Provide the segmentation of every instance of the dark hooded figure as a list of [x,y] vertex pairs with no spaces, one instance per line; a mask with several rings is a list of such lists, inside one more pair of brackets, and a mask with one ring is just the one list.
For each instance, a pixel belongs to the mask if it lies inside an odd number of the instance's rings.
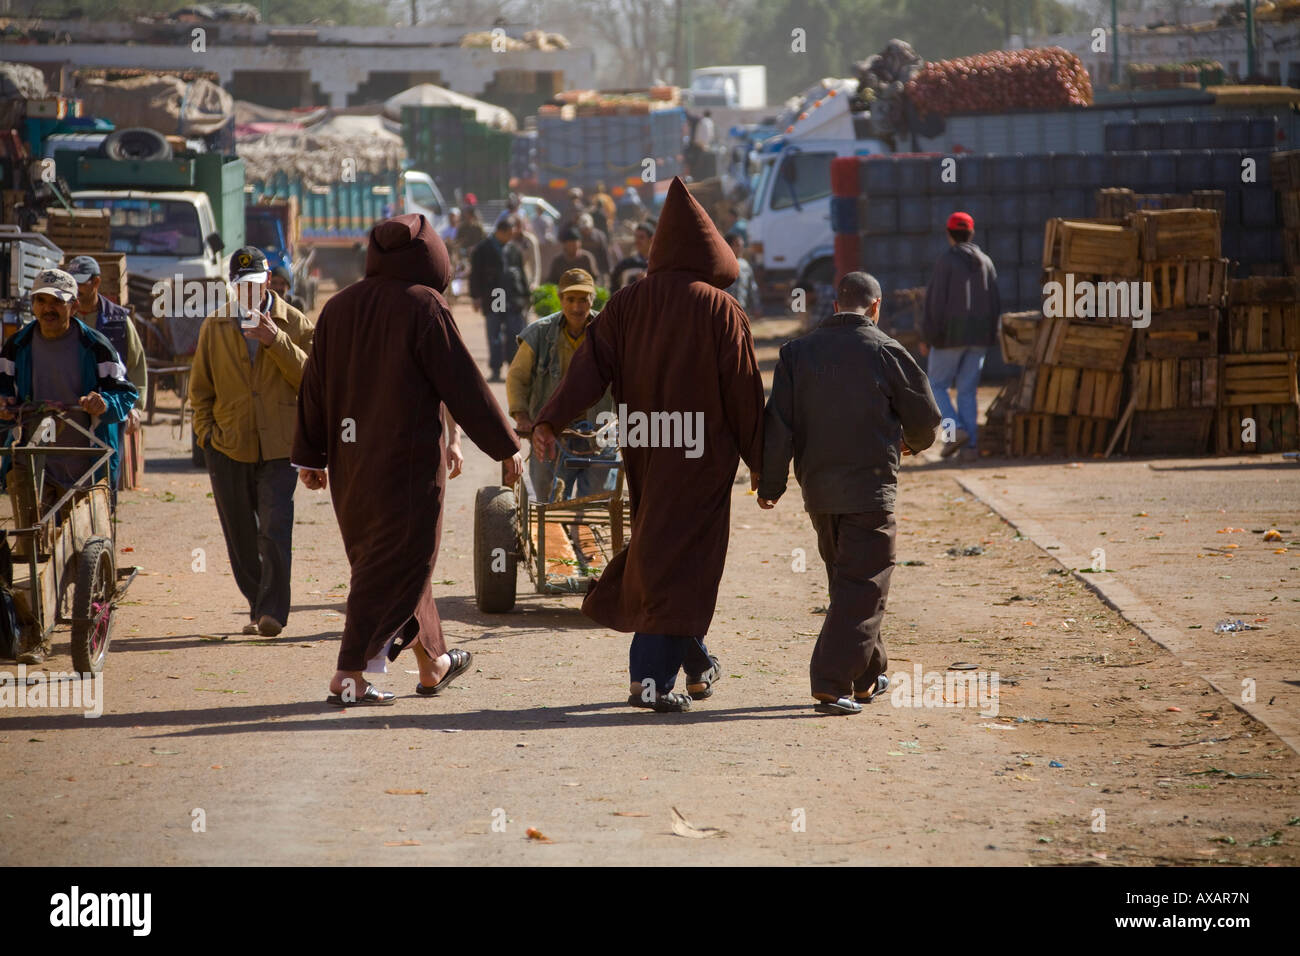
[[[739,270],[733,253],[680,179],[674,179],[657,225],[644,278],[614,294],[592,324],[559,389],[537,415],[533,436],[536,452],[549,459],[554,453],[554,424],[570,422],[612,387],[632,509],[630,545],[610,562],[585,599],[583,609],[589,618],[614,630],[634,632],[630,652],[631,704],[666,711],[689,710],[690,700],[707,698],[722,671],[702,641],[712,620],[728,542],[731,492],[740,458],[748,465],[755,484],[762,458],[763,388],[746,315],[724,290],[735,281]],[[684,667],[687,695],[671,693],[679,670]]]
[[[421,215],[405,215],[377,223],[370,232],[365,278],[336,294],[320,313],[313,352],[304,369],[292,459],[308,489],[326,487],[326,474],[352,575],[345,625],[329,702],[337,704],[389,704],[396,696],[364,682],[363,671],[380,672],[413,640],[420,672],[419,695],[434,696],[470,665],[471,654],[459,649],[447,650],[430,586],[439,546],[446,475],[443,407],[481,449],[519,474],[518,441],[466,347],[442,294],[452,274],[447,251],[432,226]],[[454,422],[449,443],[457,442]]]

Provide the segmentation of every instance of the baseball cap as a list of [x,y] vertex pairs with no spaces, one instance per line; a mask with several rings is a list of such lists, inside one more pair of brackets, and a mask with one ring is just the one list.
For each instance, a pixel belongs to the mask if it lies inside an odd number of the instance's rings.
[[90,256],[84,255],[73,258],[67,265],[65,271],[72,276],[77,283],[87,283],[92,277],[101,275],[101,270],[97,260]]
[[974,230],[974,219],[967,213],[958,211],[951,214],[947,221],[946,229]]
[[477,198],[475,193],[466,193],[464,199],[464,204],[471,207],[477,205]]
[[230,281],[234,283],[245,282],[263,282],[267,281],[269,269],[266,257],[257,247],[246,246],[240,248],[231,256],[229,270]]
[[50,294],[66,302],[75,299],[77,295],[77,282],[68,272],[58,269],[46,269],[37,274],[32,294]]
[[595,285],[593,277],[585,269],[575,268],[565,271],[561,276],[557,287],[560,294],[570,291],[580,291],[595,294]]

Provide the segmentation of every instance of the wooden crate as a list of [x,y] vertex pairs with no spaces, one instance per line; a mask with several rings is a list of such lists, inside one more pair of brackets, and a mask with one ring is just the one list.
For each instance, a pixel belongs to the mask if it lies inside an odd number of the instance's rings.
[[[1118,278],[1097,273],[1084,273],[1072,272],[1057,268],[1050,268],[1043,271],[1043,289],[1047,290],[1049,283],[1058,283],[1061,288],[1061,303],[1072,310],[1078,306],[1079,291],[1085,283],[1091,283],[1097,293],[1094,297],[1092,316],[1070,316],[1071,321],[1096,325],[1114,325],[1131,326],[1133,320],[1131,314],[1123,314],[1124,310],[1118,309],[1115,314],[1110,314],[1109,304],[1110,296],[1105,292],[1106,284],[1139,281],[1137,276],[1126,278]],[[1102,303],[1097,301],[1105,295],[1107,316],[1097,315],[1102,309]],[[1050,303],[1049,297],[1045,290],[1039,310]],[[1133,311],[1130,304],[1129,312]]]
[[1220,405],[1227,406],[1282,404],[1293,404],[1300,401],[1300,392],[1297,388],[1297,354],[1292,351],[1238,355],[1225,355],[1220,357]]
[[1300,228],[1300,191],[1279,192],[1279,197],[1284,228],[1292,229]]
[[1217,357],[1204,358],[1171,358],[1142,360],[1134,364],[1133,373],[1135,406],[1138,411],[1166,410],[1180,408],[1215,408],[1218,403],[1218,379],[1219,363]]
[[1028,408],[1034,412],[1061,415],[1075,415],[1111,419],[1118,417],[1123,378],[1122,372],[1061,366],[1040,365],[1036,368],[1032,403]]
[[79,209],[69,210],[50,208],[47,213],[46,236],[63,250],[76,249],[99,251],[108,250],[110,241],[109,211],[104,209]]
[[[1216,419],[1216,451],[1220,454],[1260,453],[1269,454],[1300,450],[1300,408],[1294,403],[1280,403],[1227,407],[1220,409]],[[1242,441],[1247,419],[1254,421],[1255,439],[1253,443]]]
[[1118,370],[1123,368],[1133,333],[1132,326],[1105,325],[1064,318],[1043,319],[1035,344],[1035,359],[1040,364],[1054,366],[1067,366],[1084,369]]
[[1294,276],[1300,273],[1300,228],[1288,228],[1283,230],[1283,251],[1284,261],[1290,273]]
[[77,256],[89,256],[95,259],[101,270],[101,278],[100,293],[119,305],[125,305],[128,301],[128,283],[127,258],[125,253],[80,250],[74,251],[65,251],[65,265]]
[[1130,218],[1139,237],[1140,254],[1143,261],[1158,261],[1182,258],[1221,258],[1221,220],[1217,211],[1202,209],[1176,209],[1172,210],[1138,210]]
[[1042,317],[1041,311],[1033,310],[1024,312],[1003,314],[999,319],[999,342],[1003,359],[1008,365],[1023,365],[1031,360]]
[[1232,306],[1262,303],[1295,303],[1300,301],[1300,281],[1293,276],[1254,276],[1244,279],[1231,279],[1228,284],[1228,304]]
[[981,450],[997,456],[1010,454],[1010,417],[1012,413],[1012,402],[1014,398],[1015,383],[1007,382],[987,408],[984,421],[979,427],[979,442]]
[[1226,209],[1226,193],[1221,190],[1195,190],[1189,193],[1139,194],[1128,188],[1104,188],[1098,190],[1096,196],[1097,217],[1111,219],[1125,219],[1140,209],[1181,209],[1196,208],[1217,210],[1222,217]]
[[1219,353],[1219,331],[1221,323],[1221,310],[1216,307],[1152,313],[1150,326],[1137,330],[1135,354],[1138,360],[1180,357],[1212,357]]
[[1126,223],[1110,220],[1074,220],[1058,218],[1048,220],[1045,230],[1043,261],[1045,268],[1056,268],[1066,272],[1098,274],[1112,278],[1140,276],[1138,232]]
[[1136,455],[1187,456],[1203,455],[1209,451],[1210,437],[1215,418],[1215,410],[1211,408],[1135,411],[1130,432],[1126,441],[1126,452]]
[[1280,192],[1291,192],[1300,191],[1300,150],[1288,150],[1286,151],[1274,151],[1270,156],[1270,179],[1274,189]]
[[1152,309],[1157,311],[1222,305],[1227,283],[1228,260],[1220,258],[1197,258],[1144,263],[1144,281],[1151,283]]
[[1234,306],[1227,310],[1228,351],[1232,353],[1248,353],[1294,351],[1300,350],[1300,303],[1287,303],[1273,302]]
[[1091,457],[1103,455],[1109,442],[1114,423],[1111,419],[1080,416],[1070,416],[1066,420],[1065,454],[1069,457]]
[[1019,412],[1013,412],[1010,417],[1010,454],[1014,457],[1040,457],[1059,454],[1059,446],[1053,439],[1053,420],[1057,416]]
[[1137,208],[1135,191],[1127,188],[1102,188],[1097,190],[1096,197],[1096,214],[1098,218],[1120,220],[1124,220]]

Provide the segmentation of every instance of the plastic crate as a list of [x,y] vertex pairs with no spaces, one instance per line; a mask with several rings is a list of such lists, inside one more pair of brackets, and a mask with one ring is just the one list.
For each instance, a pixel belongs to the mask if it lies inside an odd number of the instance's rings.
[[1253,117],[1248,120],[1248,134],[1245,146],[1252,149],[1275,149],[1278,145],[1278,126],[1276,116]]
[[923,157],[902,157],[896,161],[898,165],[898,191],[904,195],[928,195],[934,183],[938,178],[938,165],[934,159]]
[[991,176],[988,157],[974,154],[965,154],[957,157],[957,176],[959,188],[957,193],[964,194],[971,192],[987,192],[991,187]]
[[1016,192],[1024,188],[1025,170],[1025,158],[1023,154],[993,156],[991,162],[993,173],[993,188],[995,192]]
[[1104,127],[1103,139],[1105,150],[1109,152],[1130,151],[1136,148],[1136,130],[1137,122],[1131,120],[1106,123]]
[[1006,193],[993,196],[993,221],[999,229],[1009,226],[1018,227],[1022,220],[1024,206],[1023,195],[1019,193]]
[[1021,260],[1020,237],[1019,230],[1000,227],[994,231],[985,235],[984,241],[981,245],[993,261],[998,271],[1002,271],[1003,267],[1019,267]]
[[898,228],[900,232],[909,234],[924,233],[930,231],[931,227],[930,210],[930,198],[924,195],[903,195],[899,197]]
[[1148,153],[1147,178],[1145,182],[1149,192],[1158,193],[1170,193],[1177,192],[1177,168],[1181,152],[1176,150],[1167,150]]
[[865,221],[861,224],[866,233],[874,235],[896,233],[899,228],[899,198],[894,195],[867,195]]
[[1040,232],[1047,219],[1055,216],[1050,192],[1035,190],[1025,192],[1022,196],[1022,205],[1020,221],[1021,226],[1036,226]]
[[890,158],[873,158],[863,161],[860,172],[862,187],[868,196],[883,195],[896,195],[899,190],[898,160]]
[[1248,184],[1240,193],[1241,212],[1240,221],[1245,228],[1280,228],[1280,222],[1277,195],[1271,188],[1257,184]]
[[1161,141],[1158,148],[1168,150],[1187,150],[1193,148],[1193,121],[1185,119],[1171,120],[1164,120],[1162,127]]
[[1111,186],[1129,188],[1139,192],[1145,191],[1144,187],[1147,180],[1148,153],[1144,151],[1115,152],[1108,156],[1108,180]]
[[1221,185],[1206,187],[1207,188],[1226,188],[1229,183],[1240,184],[1242,168],[1241,162],[1245,155],[1245,151],[1241,149],[1229,148],[1211,150],[1211,182]]
[[1031,190],[1046,190],[1052,187],[1052,154],[1037,154],[1024,157],[1022,168],[1022,175],[1021,188]]
[[1135,124],[1134,131],[1134,150],[1157,150],[1162,148],[1163,130],[1163,123],[1159,121],[1140,121]]
[[867,235],[862,238],[860,247],[863,268],[878,277],[883,273],[897,269],[899,264],[899,245],[896,237]]
[[[1041,307],[1042,297],[1042,273],[1040,268],[1026,264],[1016,271],[1018,297],[1017,310],[1026,310]],[[1011,311],[1004,301],[1003,311]]]
[[1031,264],[1041,265],[1045,224],[1035,228],[1027,225],[1020,230],[1020,262],[1025,268]]
[[1209,184],[1213,182],[1213,152],[1207,149],[1194,149],[1179,152],[1176,163],[1175,179],[1179,192],[1189,192],[1194,189],[1209,188]]

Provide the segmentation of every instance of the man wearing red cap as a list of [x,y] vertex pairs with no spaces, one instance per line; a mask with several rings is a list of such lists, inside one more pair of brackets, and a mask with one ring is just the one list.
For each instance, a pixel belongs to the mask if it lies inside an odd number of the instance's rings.
[[[947,226],[950,248],[938,259],[928,286],[921,332],[921,353],[928,358],[928,374],[933,394],[944,420],[944,443],[941,454],[945,459],[959,452],[964,460],[977,459],[977,390],[985,355],[994,338],[1001,309],[994,265],[988,256],[971,240],[975,228],[972,216],[959,210],[948,217]],[[954,407],[949,392],[955,387],[958,404]]]

